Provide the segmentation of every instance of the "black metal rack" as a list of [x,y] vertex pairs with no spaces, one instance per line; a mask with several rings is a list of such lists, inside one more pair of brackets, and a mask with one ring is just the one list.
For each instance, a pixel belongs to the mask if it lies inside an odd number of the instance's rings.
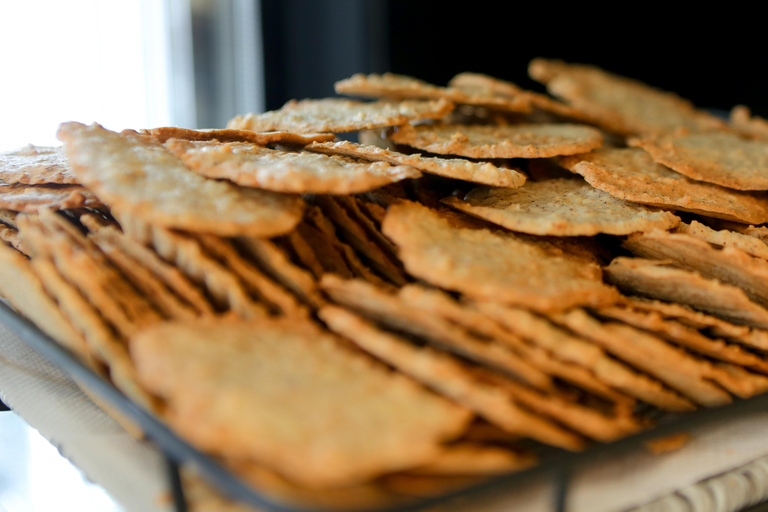
[[[156,418],[134,403],[113,386],[86,366],[75,356],[5,304],[0,301],[0,321],[46,359],[86,386],[99,398],[105,401],[134,421],[166,457],[169,482],[177,512],[187,511],[179,468],[181,464],[193,463],[201,476],[221,492],[233,499],[267,510],[283,512],[297,512],[310,510],[286,506],[269,500],[238,479],[212,459],[187,443]],[[376,509],[376,512],[413,512],[441,505],[445,506],[474,498],[508,495],[527,482],[540,478],[554,479],[552,504],[555,512],[566,511],[570,476],[579,465],[591,463],[598,458],[635,449],[645,441],[697,427],[726,417],[734,418],[758,411],[768,410],[768,393],[747,399],[737,399],[733,403],[716,408],[702,409],[690,413],[661,416],[655,427],[610,443],[594,445],[582,452],[567,452],[555,450],[545,454],[540,464],[529,469],[493,478],[472,486],[438,496],[395,506]],[[768,503],[749,508],[749,512],[768,511]]]

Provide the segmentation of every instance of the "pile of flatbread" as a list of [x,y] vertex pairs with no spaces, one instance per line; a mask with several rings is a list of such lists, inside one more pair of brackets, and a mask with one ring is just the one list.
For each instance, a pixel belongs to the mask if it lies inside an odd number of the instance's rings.
[[335,84],[341,98],[293,101],[276,111],[235,117],[225,129],[195,130],[169,127],[116,133],[96,124],[62,123],[58,133],[62,148],[29,146],[0,156],[0,291],[10,304],[136,402],[277,504],[338,509],[392,505],[453,490],[492,476],[532,467],[543,454],[582,450],[653,427],[653,418],[727,403],[768,391],[768,226],[768,129],[768,123],[738,105],[726,121],[675,95],[589,66],[536,58],[528,71],[549,93],[537,93],[485,75],[462,72],[443,87],[396,74],[356,75]]

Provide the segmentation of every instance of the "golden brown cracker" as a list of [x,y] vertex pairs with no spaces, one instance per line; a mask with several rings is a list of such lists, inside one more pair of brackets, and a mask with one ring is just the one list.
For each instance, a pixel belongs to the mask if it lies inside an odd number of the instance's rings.
[[564,124],[517,124],[505,126],[440,124],[436,125],[402,126],[391,136],[394,142],[438,154],[458,155],[473,158],[544,158],[562,155],[569,155],[587,152],[602,145],[603,139],[599,131],[586,125]]
[[453,110],[453,104],[445,100],[420,101],[416,100],[397,102],[378,101],[370,103],[333,98],[315,100],[289,101],[281,109],[260,114],[248,114],[236,117],[228,122],[227,128],[249,130],[258,132],[271,131],[290,131],[300,133],[309,133],[330,132],[337,133],[404,125],[413,120],[443,118]]
[[301,146],[315,142],[329,142],[336,138],[333,134],[323,133],[313,133],[302,134],[285,131],[255,132],[250,130],[228,129],[213,129],[197,130],[175,127],[159,127],[147,131],[148,133],[162,143],[173,138],[194,141],[201,141],[216,140],[222,142],[249,142],[264,146],[270,144],[281,144]]
[[0,183],[0,208],[22,212],[35,212],[42,208],[65,209],[73,209],[86,207],[90,208],[103,209],[104,204],[85,188],[78,185],[37,185],[15,184],[7,185]]
[[731,110],[729,116],[729,126],[742,135],[755,139],[768,140],[768,121],[758,116],[753,116],[749,108],[744,105],[736,105]]
[[451,197],[442,200],[445,204],[513,231],[537,235],[564,236],[593,236],[600,233],[622,235],[654,229],[671,229],[679,223],[680,219],[669,212],[651,209],[615,198],[581,180],[567,179],[555,179],[539,182],[529,182],[521,187],[512,189],[504,188],[476,187],[466,194],[463,199]]
[[88,126],[78,123],[63,123],[57,135],[64,141],[70,164],[80,180],[111,208],[113,215],[119,219],[132,216],[158,226],[230,236],[244,235],[265,236],[276,236],[291,230],[300,219],[303,212],[303,200],[299,197],[240,187],[228,183],[207,179],[188,170],[156,140],[129,131],[118,134],[95,124]]
[[428,464],[408,470],[408,474],[429,475],[492,475],[506,473],[529,467],[535,463],[535,457],[529,453],[519,453],[502,447],[465,442],[445,446],[440,454]]
[[768,244],[759,238],[727,229],[719,230],[713,229],[706,225],[694,220],[689,223],[680,223],[674,231],[684,233],[720,247],[733,247],[741,250],[753,256],[768,260]]
[[0,152],[0,181],[9,184],[13,183],[32,184],[79,184],[73,172],[69,169],[66,157],[62,147],[47,147],[30,144],[23,148],[13,151]]

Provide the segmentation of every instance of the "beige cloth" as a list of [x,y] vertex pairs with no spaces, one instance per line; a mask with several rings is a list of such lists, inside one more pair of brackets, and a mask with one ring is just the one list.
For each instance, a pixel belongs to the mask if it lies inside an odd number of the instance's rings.
[[[666,511],[734,511],[768,497],[768,438],[765,434],[768,417],[768,411],[734,419],[724,419],[691,432],[692,438],[682,449],[668,454],[654,455],[642,450],[617,457],[606,457],[574,472],[569,490],[567,507],[568,512],[607,512],[622,511],[645,505],[637,512]],[[130,512],[166,512],[171,510],[164,459],[149,443],[135,440],[83,394],[70,379],[0,324],[0,398],[52,443],[90,479],[100,485]],[[543,512],[553,510],[551,482],[541,481],[510,492],[477,500],[454,510]],[[724,476],[696,485],[700,481],[729,471]]]

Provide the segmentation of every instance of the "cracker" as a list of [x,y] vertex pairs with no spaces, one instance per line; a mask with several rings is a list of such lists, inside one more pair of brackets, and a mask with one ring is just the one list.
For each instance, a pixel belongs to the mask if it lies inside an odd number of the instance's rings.
[[289,101],[281,109],[260,114],[248,114],[236,117],[228,122],[227,128],[249,130],[258,132],[282,130],[303,133],[331,132],[335,133],[356,131],[403,125],[414,120],[443,118],[453,110],[453,104],[445,100],[388,102],[380,101],[370,103],[332,98],[315,100]]
[[509,308],[490,303],[479,303],[478,307],[485,313],[508,329],[538,346],[551,352],[557,360],[588,369],[600,380],[625,394],[654,405],[664,410],[679,412],[691,410],[695,407],[691,402],[663,386],[657,381],[635,371],[621,362],[609,357],[603,349],[584,338],[578,337],[544,319],[524,310]]
[[530,413],[519,407],[505,391],[479,381],[451,356],[426,347],[420,349],[393,335],[379,330],[369,323],[343,309],[331,305],[320,309],[319,315],[332,330],[340,334],[370,353],[431,388],[473,411],[506,431],[535,439],[545,443],[575,451],[583,447],[583,441],[576,435],[564,430],[548,420]]
[[35,185],[15,184],[7,185],[0,183],[0,208],[22,212],[33,213],[43,208],[64,209],[73,209],[86,207],[103,210],[104,206],[90,191],[79,185],[63,185],[59,186],[49,185]]
[[749,108],[743,105],[737,105],[731,109],[729,117],[729,126],[734,129],[740,134],[751,138],[763,140],[768,140],[768,121],[758,116],[752,116]]
[[704,277],[699,272],[672,267],[665,261],[638,258],[616,257],[605,269],[608,279],[626,293],[685,305],[698,310],[739,323],[768,327],[768,310],[751,301],[744,291],[737,287]]
[[695,271],[708,278],[717,280],[741,288],[754,301],[764,306],[768,305],[768,261],[753,257],[737,247],[715,248],[706,242],[685,234],[654,231],[649,233],[632,235],[622,245],[638,256],[659,259],[668,259],[679,267]]
[[530,77],[546,85],[549,93],[565,101],[572,107],[584,113],[605,129],[622,134],[653,133],[667,132],[683,127],[693,130],[700,130],[723,127],[724,123],[708,113],[696,110],[690,102],[681,98],[675,94],[659,90],[637,81],[613,74],[593,66],[566,63],[562,61],[537,58],[530,62],[528,70]]
[[768,380],[765,376],[752,373],[739,366],[720,362],[716,362],[712,364],[718,372],[713,378],[725,389],[731,393],[741,398],[748,398],[768,391]]
[[171,139],[164,145],[190,169],[203,176],[215,179],[227,179],[243,186],[288,193],[350,194],[363,192],[405,179],[421,177],[421,173],[408,165],[394,165],[384,162],[368,163],[337,155],[328,155],[311,152],[290,152],[271,149],[248,143],[233,143],[221,144],[214,141],[200,141],[194,142],[177,139]]
[[676,227],[675,232],[684,233],[720,247],[731,247],[739,249],[753,256],[768,260],[768,244],[759,238],[750,235],[728,230],[715,230],[706,225],[692,219],[691,224],[681,223]]
[[409,155],[371,145],[357,144],[347,141],[314,143],[305,148],[310,151],[315,151],[327,154],[342,155],[369,160],[385,162],[395,165],[406,165],[427,173],[460,180],[496,186],[515,188],[522,185],[525,181],[525,175],[517,170],[500,167],[488,162],[475,162],[468,160],[430,157],[417,154]]
[[30,184],[79,184],[73,172],[69,169],[66,157],[62,147],[47,147],[30,145],[14,151],[0,152],[0,181],[9,184],[13,183]]
[[332,240],[323,232],[311,225],[303,223],[288,235],[287,239],[296,255],[306,268],[310,269],[317,279],[328,273],[351,279],[354,274],[341,254],[334,245]]
[[600,148],[590,153],[560,158],[561,165],[582,176],[592,185],[620,199],[653,206],[696,213],[705,216],[749,223],[768,222],[768,198],[759,195],[727,189],[710,183],[695,181],[664,166],[655,162],[649,154],[638,148]]
[[4,224],[0,223],[0,240],[1,240],[12,247],[20,253],[27,255],[29,254],[28,250],[24,246],[19,238],[17,230]]
[[230,129],[213,129],[197,130],[175,127],[159,127],[147,131],[150,135],[162,143],[172,138],[193,141],[203,141],[216,140],[222,142],[248,142],[265,146],[269,144],[281,144],[302,146],[316,142],[327,142],[335,139],[334,134],[324,133],[312,133],[302,134],[286,131],[256,132],[248,130]]
[[652,138],[631,139],[629,144],[641,148],[650,154],[654,160],[690,178],[738,190],[768,190],[768,141],[746,139],[732,133],[719,131],[703,133],[678,133]]
[[420,337],[429,343],[443,350],[453,352],[481,364],[512,375],[540,389],[552,389],[552,383],[548,376],[530,365],[504,345],[479,339],[462,329],[403,302],[397,295],[360,280],[344,280],[332,275],[325,275],[320,283],[323,290],[330,296],[333,301],[394,329]]
[[554,317],[556,321],[599,345],[614,356],[657,378],[672,388],[677,390],[697,403],[706,406],[715,406],[729,403],[733,400],[728,394],[708,380],[712,373],[711,365],[707,361],[694,357],[654,336],[629,326],[611,322],[602,323],[581,310],[575,309]]
[[[354,484],[388,472],[424,464],[438,455],[440,442],[457,436],[471,416],[468,411],[432,394],[409,379],[340,344],[335,337],[308,323],[262,318],[255,322],[207,321],[162,324],[131,339],[131,350],[141,382],[168,402],[168,420],[187,439],[203,450],[214,454],[259,462],[308,487],[327,488]],[[200,381],[201,372],[211,377]],[[222,401],[222,392],[230,398]]]
[[436,458],[428,464],[408,470],[408,474],[429,475],[496,475],[530,467],[535,461],[535,457],[527,453],[519,453],[500,447],[464,442],[446,446]]
[[349,78],[334,83],[335,92],[339,94],[373,98],[414,99],[444,99],[460,105],[470,105],[510,112],[530,112],[529,102],[521,96],[505,96],[485,94],[481,91],[466,91],[451,87],[440,87],[412,77],[393,73],[375,74],[367,74],[358,73]]
[[128,131],[118,134],[96,125],[87,126],[77,123],[63,123],[57,135],[64,141],[70,163],[79,179],[109,205],[114,216],[119,219],[132,216],[158,226],[230,236],[246,235],[261,236],[276,236],[289,231],[298,223],[303,212],[303,200],[298,197],[236,186],[228,183],[207,179],[188,170],[155,139]]
[[598,265],[583,258],[568,254],[550,244],[523,239],[511,233],[452,226],[450,217],[415,203],[404,203],[391,206],[388,210],[382,228],[383,233],[396,243],[400,251],[400,257],[409,273],[437,286],[456,291],[479,300],[491,300],[524,306],[543,311],[561,311],[577,305],[607,305],[619,299],[617,292],[602,282],[602,274]]
[[402,126],[391,136],[394,142],[433,153],[465,156],[473,158],[542,158],[583,153],[601,146],[603,142],[602,134],[596,129],[584,125],[568,124],[515,124],[506,126],[439,124],[437,125]]
[[16,220],[17,215],[18,217],[18,212],[16,211],[0,208],[0,222],[14,229],[17,229]]
[[679,223],[680,219],[671,213],[652,209],[615,198],[609,194],[593,187],[581,180],[567,179],[555,179],[539,182],[528,182],[524,186],[512,189],[506,188],[476,187],[463,198],[451,197],[442,200],[445,204],[511,230],[537,235],[568,236],[592,236],[600,233],[622,235],[654,229],[671,229]]

